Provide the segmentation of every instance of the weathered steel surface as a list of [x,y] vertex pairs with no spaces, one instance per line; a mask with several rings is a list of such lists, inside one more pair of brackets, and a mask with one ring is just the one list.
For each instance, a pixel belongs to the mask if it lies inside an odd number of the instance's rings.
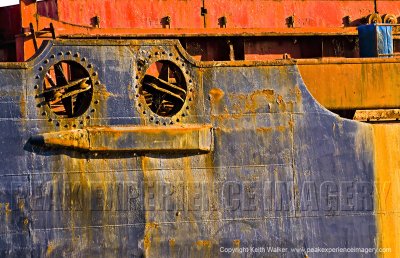
[[[122,40],[118,41],[96,40],[60,40],[49,44],[25,66],[0,64],[0,128],[1,154],[4,162],[0,170],[0,201],[2,205],[0,241],[1,254],[17,256],[95,256],[200,257],[235,256],[220,252],[220,247],[370,247],[375,247],[377,231],[372,187],[376,165],[374,147],[374,132],[371,125],[343,119],[322,108],[309,93],[294,62],[286,60],[267,62],[197,62],[187,55],[177,41],[161,40]],[[155,126],[168,129],[171,122],[177,126],[209,124],[214,128],[214,150],[207,153],[157,153],[136,155],[128,152],[85,153],[69,149],[48,149],[29,144],[29,138],[34,135],[82,129],[99,126]],[[89,107],[80,117],[60,118],[40,95],[48,69],[62,60],[78,63],[87,70],[94,87]],[[141,90],[141,81],[152,63],[162,60],[180,67],[188,91],[182,109],[167,117],[158,116],[146,106],[145,95]],[[300,251],[274,256],[305,257]],[[254,254],[265,258],[268,253]]]

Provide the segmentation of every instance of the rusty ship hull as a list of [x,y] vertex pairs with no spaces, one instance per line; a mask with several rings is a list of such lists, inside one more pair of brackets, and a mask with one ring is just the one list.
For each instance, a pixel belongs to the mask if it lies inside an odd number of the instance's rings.
[[[115,12],[127,7],[135,15],[113,20],[106,3],[101,8],[75,1],[21,1],[20,5],[0,10],[9,15],[16,12],[21,14],[20,25],[25,30],[12,41],[4,41],[0,65],[0,130],[2,166],[0,170],[0,252],[1,256],[32,257],[87,256],[172,257],[395,257],[399,254],[399,209],[396,203],[399,193],[399,126],[397,122],[400,78],[398,74],[400,60],[396,57],[358,57],[357,29],[352,24],[340,29],[342,13],[334,13],[332,20],[318,16],[315,24],[302,17],[303,11],[289,19],[285,19],[292,9],[269,15],[275,19],[267,25],[249,17],[220,16],[217,11],[225,2],[177,1],[179,12],[168,12],[168,20],[159,10],[168,9],[163,1],[151,1],[152,9],[131,2],[115,1]],[[270,10],[271,1],[238,1],[239,10]],[[316,13],[325,7],[310,2],[282,1],[277,6],[299,5]],[[359,1],[331,1],[339,3],[355,14],[360,11]],[[280,28],[275,22],[280,21],[285,26],[296,16],[304,27]],[[382,1],[381,8],[395,13],[400,3]],[[178,15],[189,15],[192,7],[196,6],[196,18],[187,23]],[[225,28],[232,20],[239,28]],[[147,14],[147,19],[137,19],[137,13]],[[394,49],[396,53],[397,35],[394,30]],[[322,30],[306,27],[327,26]]]

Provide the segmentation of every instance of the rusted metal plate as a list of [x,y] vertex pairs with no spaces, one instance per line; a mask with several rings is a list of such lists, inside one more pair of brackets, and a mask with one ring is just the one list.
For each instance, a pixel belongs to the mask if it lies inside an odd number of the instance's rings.
[[184,125],[180,126],[170,126],[167,128],[163,128],[151,126],[109,127],[89,127],[89,128],[42,134],[31,137],[30,142],[32,144],[46,147],[61,148],[71,148],[86,151],[128,151],[144,153],[161,152],[179,153],[180,152],[188,153],[193,152],[208,152],[212,150],[213,142],[212,127],[209,125]]
[[[47,0],[39,2],[33,1],[22,1],[19,7],[0,8],[4,16],[4,24],[10,24],[11,17],[16,17],[12,24],[12,28],[5,27],[0,33],[0,38],[6,37],[6,44],[1,47],[0,58],[9,61],[26,61],[35,54],[33,37],[37,36],[37,47],[45,40],[55,36],[77,38],[111,38],[157,38],[207,37],[208,42],[211,37],[234,37],[289,37],[285,42],[264,40],[263,44],[254,48],[248,47],[245,52],[250,51],[247,59],[265,59],[280,58],[286,53],[296,58],[305,58],[331,56],[358,57],[355,40],[356,26],[370,22],[368,15],[379,10],[383,20],[397,21],[396,15],[400,5],[397,1],[380,1],[376,8],[372,1],[250,1],[237,0],[234,4],[225,0],[211,1],[174,1],[170,2],[158,1],[104,1],[100,7],[96,1]],[[222,52],[216,44],[201,51]],[[48,32],[51,24],[55,29],[53,35]],[[338,42],[324,38],[333,36]],[[317,37],[311,40],[302,38]],[[30,27],[36,32],[31,34]],[[221,60],[213,57],[209,60]],[[124,17],[119,16],[124,12]],[[121,10],[131,10],[126,12]]]
[[377,121],[396,121],[400,119],[400,110],[398,109],[381,109],[377,110],[357,110],[354,115],[354,120],[361,121],[372,121],[370,122]]
[[[202,1],[127,1],[120,0],[114,1],[106,0],[99,6],[97,1],[91,0],[80,1],[68,0],[57,1],[58,13],[48,14],[53,16],[57,15],[59,20],[84,26],[92,26],[92,17],[99,16],[101,20],[100,26],[106,28],[159,28],[163,27],[162,18],[169,16],[171,20],[171,28],[201,28],[205,26],[211,28],[218,28],[221,17],[226,17],[226,28],[266,28],[287,27],[287,18],[294,15],[295,19],[294,27],[341,27],[346,24],[345,17],[350,16],[350,25],[359,23],[361,19],[374,12],[374,1],[368,1],[287,1],[251,1],[239,0],[235,1],[219,0],[215,1],[205,0],[203,6]],[[400,7],[398,1],[378,1],[377,6],[380,14],[398,14]],[[202,16],[201,7],[207,10],[206,15]],[[122,12],[124,17],[119,17]],[[38,3],[39,6],[46,3]]]
[[[372,125],[343,119],[322,108],[309,93],[295,64],[290,60],[267,62],[230,61],[222,62],[199,62],[190,57],[176,41],[162,40],[64,40],[51,42],[23,69],[17,66],[0,69],[1,85],[0,96],[5,108],[0,109],[0,133],[2,157],[9,160],[0,168],[0,201],[4,212],[0,213],[2,240],[0,244],[2,254],[21,255],[62,255],[81,256],[106,255],[159,257],[166,256],[199,257],[222,256],[220,248],[247,247],[376,247],[377,226],[373,200],[375,164]],[[209,153],[173,152],[140,154],[104,152],[96,153],[57,148],[49,149],[29,144],[31,135],[53,133],[63,134],[76,130],[89,130],[96,127],[157,128],[161,130],[195,125],[212,125],[214,148]],[[93,94],[76,96],[74,105],[88,108],[72,117],[56,115],[62,105],[55,107],[40,93],[48,88],[46,76],[61,61],[73,63],[72,71],[88,71],[79,73],[93,83]],[[185,90],[183,106],[163,99],[163,91],[147,92],[142,83],[148,73]],[[99,142],[113,148],[115,133],[106,130]],[[151,66],[161,60],[168,65],[166,70],[178,67],[181,72],[167,77],[163,65]],[[170,108],[171,112],[159,113],[154,107]],[[305,256],[301,251],[290,256]],[[123,139],[123,147],[129,140]]]

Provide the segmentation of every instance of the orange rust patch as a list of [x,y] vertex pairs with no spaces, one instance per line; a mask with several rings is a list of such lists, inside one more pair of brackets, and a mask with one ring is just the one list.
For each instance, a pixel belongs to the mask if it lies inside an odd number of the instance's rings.
[[18,206],[21,212],[22,211],[23,211],[25,203],[24,204],[24,200],[20,199],[19,201],[18,199]]
[[221,100],[225,94],[221,89],[217,88],[212,88],[209,93],[209,95],[213,101],[214,100],[217,101],[217,102]]
[[159,228],[159,224],[154,222],[150,222],[146,224],[146,227],[150,228],[149,229],[153,228],[154,229],[158,229]]
[[296,85],[295,88],[295,93],[297,101],[300,102],[302,98],[302,94],[300,89],[298,85]]
[[159,224],[154,222],[147,222],[145,226],[145,233],[146,231],[144,238],[144,246],[145,250],[149,248],[151,245],[151,240],[152,236],[157,229],[159,228]]
[[5,209],[6,215],[9,215],[12,211],[10,207],[10,203],[5,203]]
[[[270,110],[274,102],[278,103],[277,102],[276,97],[274,93],[274,90],[270,89],[259,90],[255,91],[250,94],[238,93],[233,93],[228,96],[232,103],[231,110],[228,110],[227,107],[221,107],[220,113],[214,116],[226,116],[226,118],[233,118],[238,119],[242,117],[246,113],[256,113],[259,109],[268,107]],[[284,102],[282,97],[282,101]],[[212,109],[215,110],[215,108]]]
[[289,127],[292,128],[294,127],[294,121],[291,119],[288,123]]
[[47,247],[46,254],[47,257],[49,257],[52,253],[54,251],[55,247],[54,243],[50,241]]
[[144,238],[144,249],[147,250],[151,245],[151,240],[149,235],[147,233]]
[[269,133],[275,131],[277,131],[282,133],[289,129],[287,126],[283,126],[281,125],[282,126],[270,127],[257,127],[256,130],[258,132],[262,132]]
[[284,111],[286,111],[286,104],[282,96],[280,95],[279,94],[277,98],[277,102],[279,109],[279,110]]
[[198,240],[196,243],[197,246],[200,247],[211,247],[211,241],[209,240]]
[[274,128],[272,127],[257,127],[256,130],[258,132],[268,133],[272,132]]
[[283,133],[284,132],[289,128],[285,126],[278,126],[277,125],[276,130],[278,130],[278,131]]
[[280,95],[278,95],[277,100],[278,105],[279,104],[283,103],[283,97]]
[[262,90],[259,90],[255,91],[251,94],[249,98],[247,96],[246,99],[246,108],[245,112],[256,112],[256,109],[259,108],[264,107],[269,102],[273,102],[275,99],[274,90],[270,89],[266,89]]

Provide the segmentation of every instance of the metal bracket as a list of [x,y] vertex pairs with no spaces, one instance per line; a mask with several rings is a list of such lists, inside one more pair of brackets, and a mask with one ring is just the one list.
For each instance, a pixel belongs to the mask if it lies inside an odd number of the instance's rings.
[[218,21],[218,22],[220,26],[220,28],[226,28],[227,22],[227,20],[226,16],[223,16],[219,18]]
[[38,46],[35,32],[34,27],[32,23],[30,23],[29,28],[30,26],[30,31],[33,41],[35,51],[37,51],[38,50]]

